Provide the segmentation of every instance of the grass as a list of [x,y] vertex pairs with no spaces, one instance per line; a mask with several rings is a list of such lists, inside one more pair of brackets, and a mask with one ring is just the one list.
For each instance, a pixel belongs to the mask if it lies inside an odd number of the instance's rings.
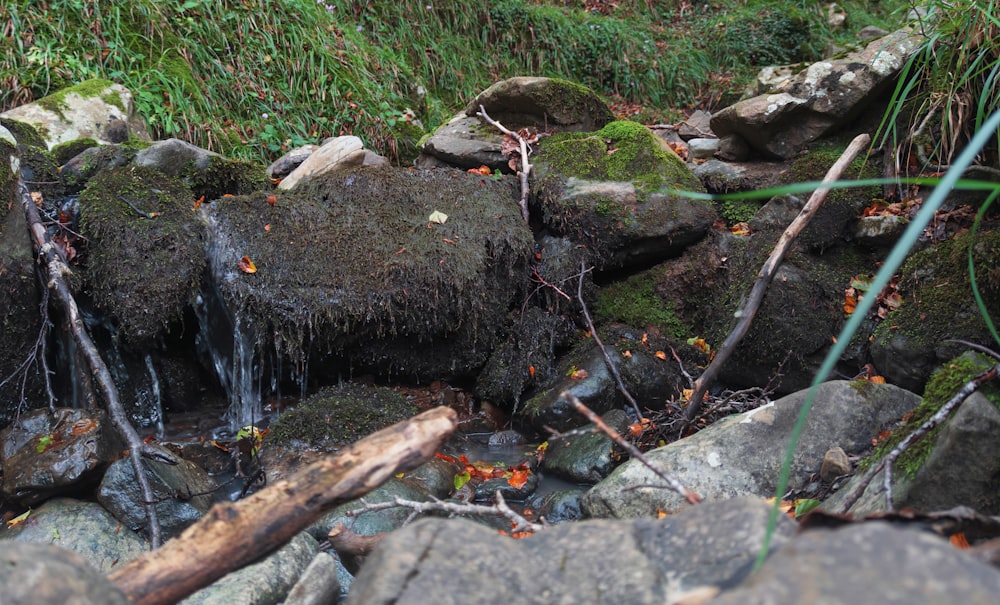
[[[0,43],[0,110],[22,104],[88,78],[107,77],[131,89],[156,138],[176,136],[235,158],[269,162],[290,147],[340,134],[357,134],[371,148],[402,162],[408,160],[420,135],[440,124],[477,93],[497,80],[515,75],[557,76],[583,84],[606,96],[621,116],[646,121],[675,120],[679,110],[731,100],[762,64],[818,58],[817,49],[835,38],[812,3],[728,0],[691,7],[683,3],[631,2],[598,12],[587,10],[584,2],[504,0],[489,3],[461,0],[450,2],[361,0],[139,0],[129,3],[76,0],[13,0],[0,7],[0,23],[6,23]],[[867,1],[845,2],[860,23],[886,22],[893,1],[869,10]]]

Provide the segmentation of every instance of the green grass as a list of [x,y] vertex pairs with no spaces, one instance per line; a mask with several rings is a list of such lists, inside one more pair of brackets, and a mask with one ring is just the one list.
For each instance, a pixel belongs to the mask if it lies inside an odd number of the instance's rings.
[[[631,2],[600,14],[584,10],[583,2],[506,0],[491,2],[456,0],[452,2],[361,0],[139,0],[129,3],[76,0],[13,0],[0,7],[0,23],[7,23],[0,44],[0,111],[89,78],[106,77],[131,89],[156,138],[176,136],[236,158],[270,161],[292,146],[346,133],[360,135],[369,148],[407,162],[420,135],[442,123],[476,94],[497,80],[515,75],[557,76],[586,85],[609,99],[624,117],[658,120],[676,116],[676,110],[732,98],[763,63],[816,58],[816,50],[831,38],[812,3],[726,0],[681,11],[675,3]],[[861,21],[882,20],[888,15],[887,5],[869,11],[865,1],[846,2]]]

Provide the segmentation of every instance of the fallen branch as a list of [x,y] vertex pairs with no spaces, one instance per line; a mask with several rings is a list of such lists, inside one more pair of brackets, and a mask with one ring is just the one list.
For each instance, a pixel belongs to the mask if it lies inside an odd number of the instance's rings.
[[584,403],[571,393],[567,391],[563,391],[560,396],[570,401],[578,412],[582,414],[600,430],[629,453],[631,457],[636,459],[656,475],[667,483],[668,487],[685,498],[689,504],[699,504],[702,499],[700,495],[688,489],[676,478],[660,470],[632,444],[623,438],[616,430],[605,423],[602,418],[587,407]]
[[[809,199],[793,222],[787,227],[758,274],[750,293],[747,303],[737,314],[739,321],[730,333],[703,374],[695,382],[693,392],[688,402],[685,420],[678,436],[680,438],[690,424],[697,416],[705,394],[721,370],[723,365],[747,333],[763,299],[766,291],[792,243],[822,206],[830,190],[829,188],[820,188],[813,192]],[[857,155],[870,142],[870,136],[862,133],[854,139],[827,173],[822,182],[829,183],[838,180],[845,169]]]
[[492,119],[487,113],[483,105],[480,105],[480,110],[478,113],[485,121],[505,134],[514,138],[519,142],[521,157],[521,169],[517,172],[520,178],[521,188],[521,198],[519,202],[523,219],[528,223],[529,217],[528,207],[529,185],[529,177],[532,166],[528,161],[529,152],[528,143],[519,133],[509,130],[500,123]]
[[577,295],[588,329],[604,358],[606,364],[615,379],[619,390],[630,404],[636,415],[636,420],[641,420],[643,415],[637,403],[628,391],[615,364],[613,362],[603,343],[600,338],[589,312],[583,297],[583,283],[586,270],[583,260],[581,258],[581,271],[578,282]]
[[163,605],[175,603],[225,575],[275,551],[321,516],[329,508],[367,493],[397,473],[415,468],[434,454],[457,426],[457,414],[444,406],[433,408],[406,421],[388,427],[304,468],[288,479],[276,482],[241,501],[216,503],[204,517],[156,551],[146,553],[111,572],[108,578],[122,590],[133,605]]
[[844,514],[858,501],[876,474],[884,468],[884,486],[886,501],[886,511],[893,511],[892,494],[892,467],[894,462],[909,446],[946,420],[949,415],[968,397],[978,390],[982,384],[1000,376],[1000,362],[968,382],[930,418],[905,438],[876,465],[869,469],[840,508]]
[[177,464],[176,458],[169,454],[146,445],[129,422],[110,372],[85,327],[76,302],[63,277],[73,274],[57,251],[41,221],[38,209],[25,184],[19,179],[18,184],[20,196],[28,227],[39,261],[44,261],[47,279],[46,288],[54,293],[66,316],[72,335],[90,370],[103,392],[110,420],[129,447],[130,459],[143,499],[152,549],[158,548],[160,541],[160,530],[155,507],[155,498],[141,460],[142,456],[159,460],[169,464]]

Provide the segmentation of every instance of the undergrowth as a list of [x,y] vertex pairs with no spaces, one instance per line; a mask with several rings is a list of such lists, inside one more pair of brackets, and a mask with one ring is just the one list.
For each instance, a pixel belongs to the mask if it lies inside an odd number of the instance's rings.
[[[175,136],[233,157],[259,161],[272,160],[290,147],[341,134],[358,134],[368,147],[405,163],[422,133],[439,125],[473,96],[499,79],[517,75],[556,76],[583,84],[606,96],[622,117],[660,120],[699,103],[710,105],[735,94],[764,63],[816,58],[818,50],[833,34],[825,29],[823,14],[811,3],[726,0],[704,5],[646,2],[608,4],[605,11],[595,11],[584,2],[507,0],[486,3],[473,1],[247,0],[139,0],[129,3],[76,0],[13,0],[0,6],[0,23],[6,23],[0,43],[0,111],[30,101],[93,76],[112,79],[133,91],[139,113],[147,118],[156,139]],[[868,2],[846,2],[860,24],[888,16],[893,1],[871,9]]]

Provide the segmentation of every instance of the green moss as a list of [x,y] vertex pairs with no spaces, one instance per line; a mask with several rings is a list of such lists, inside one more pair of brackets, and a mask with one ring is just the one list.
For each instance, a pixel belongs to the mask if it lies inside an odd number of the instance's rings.
[[749,200],[727,199],[717,203],[716,207],[720,215],[726,220],[728,224],[733,225],[742,222],[749,222],[756,214],[760,210],[761,204],[755,200]]
[[672,303],[659,297],[656,292],[656,273],[654,269],[630,277],[623,281],[617,282],[601,289],[598,295],[598,302],[595,308],[595,315],[599,322],[617,321],[641,329],[649,325],[655,326],[665,337],[679,339],[686,338],[692,334],[689,329],[674,312]]
[[37,101],[40,106],[64,117],[63,111],[67,109],[66,97],[71,94],[75,94],[83,98],[89,98],[97,96],[107,103],[120,109],[124,113],[128,113],[118,93],[107,89],[115,84],[107,79],[90,79],[73,86],[62,89]]
[[47,145],[43,137],[33,125],[27,123],[0,117],[0,124],[11,132],[17,141],[19,148],[34,147],[34,148],[47,149]]
[[[925,388],[923,399],[903,426],[896,430],[876,448],[876,452],[863,463],[867,467],[881,459],[890,452],[906,437],[926,422],[966,384],[973,378],[995,365],[995,360],[977,352],[970,351],[946,363],[932,375]],[[914,477],[932,451],[943,424],[940,424],[906,449],[896,461],[895,466],[903,471],[910,478]],[[985,383],[979,391],[1000,409],[1000,390],[991,383]]]
[[86,149],[100,145],[97,141],[89,137],[78,139],[55,145],[50,151],[58,164],[62,165]]
[[267,440],[273,443],[287,444],[304,443],[320,447],[331,447],[349,444],[388,426],[413,416],[419,411],[401,395],[392,389],[349,383],[333,387],[324,388],[282,415],[271,428]]
[[264,170],[258,165],[246,162],[226,159],[220,156],[212,156],[206,168],[202,170],[191,167],[184,173],[186,181],[191,184],[192,191],[195,199],[204,196],[207,201],[219,198],[225,195],[248,195],[252,193],[266,190],[270,188]]

